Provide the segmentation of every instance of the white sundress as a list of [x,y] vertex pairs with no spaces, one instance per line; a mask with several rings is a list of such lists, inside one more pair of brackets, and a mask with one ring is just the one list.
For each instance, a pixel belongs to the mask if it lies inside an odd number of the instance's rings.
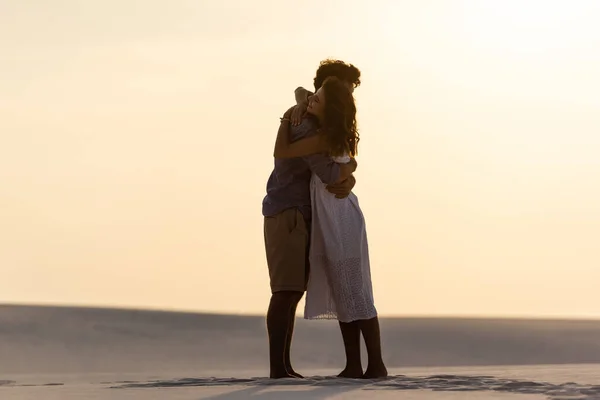
[[[313,173],[311,180],[312,225],[309,257],[310,270],[304,314],[304,319],[338,319],[341,323],[373,318],[377,316],[373,295],[365,222],[364,217],[358,203],[358,198],[352,192],[346,199],[339,199],[326,190],[326,185]],[[333,158],[336,163],[346,163],[350,161],[350,156]]]

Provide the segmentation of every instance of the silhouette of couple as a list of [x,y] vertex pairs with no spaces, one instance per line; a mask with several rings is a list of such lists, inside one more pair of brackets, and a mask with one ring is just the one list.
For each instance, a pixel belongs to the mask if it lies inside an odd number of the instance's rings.
[[[356,125],[356,107],[352,91],[360,85],[360,71],[354,66],[339,60],[324,60],[319,64],[314,81],[315,93],[300,87],[295,90],[296,104],[282,115],[274,150],[274,168],[267,182],[267,194],[263,201],[264,229],[265,246],[272,294],[267,314],[267,326],[269,342],[270,378],[302,378],[291,366],[290,353],[297,306],[305,291],[307,295],[304,315],[306,319],[338,319],[346,356],[346,366],[338,376],[349,378],[378,378],[387,376],[387,370],[382,359],[379,323],[373,297],[365,223],[357,198],[351,191],[356,182],[352,174],[357,166],[355,159],[359,137]],[[360,348],[361,332],[368,352],[368,366],[363,373]]]

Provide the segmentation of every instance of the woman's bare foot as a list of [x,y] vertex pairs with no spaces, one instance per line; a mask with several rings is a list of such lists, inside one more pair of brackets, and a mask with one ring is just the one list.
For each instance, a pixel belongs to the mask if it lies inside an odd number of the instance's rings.
[[338,377],[347,378],[358,379],[362,377],[363,376],[363,372],[361,367],[357,367],[353,368],[349,367],[346,367],[339,375],[338,373]]
[[369,364],[367,368],[367,369],[362,377],[364,379],[371,379],[384,378],[388,376],[388,373],[386,368],[383,362],[373,365]]

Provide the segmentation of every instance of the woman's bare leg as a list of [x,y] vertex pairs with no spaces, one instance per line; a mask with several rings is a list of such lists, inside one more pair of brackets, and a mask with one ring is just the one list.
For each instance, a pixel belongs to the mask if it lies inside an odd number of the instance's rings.
[[387,376],[387,371],[382,358],[381,343],[379,322],[377,317],[371,319],[358,321],[361,330],[364,338],[368,354],[368,366],[362,378],[370,379],[375,378],[382,378]]

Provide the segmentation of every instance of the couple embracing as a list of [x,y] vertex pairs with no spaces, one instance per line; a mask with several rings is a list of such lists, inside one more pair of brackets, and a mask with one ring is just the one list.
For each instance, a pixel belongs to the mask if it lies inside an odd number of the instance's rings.
[[[291,367],[290,352],[297,306],[305,291],[307,295],[304,315],[306,319],[338,319],[346,356],[346,367],[338,376],[349,378],[378,378],[387,376],[387,371],[382,359],[379,323],[373,297],[365,223],[357,198],[351,191],[355,184],[353,173],[357,166],[355,159],[359,137],[356,125],[356,107],[352,92],[360,83],[360,71],[352,65],[338,60],[326,60],[321,62],[314,79],[314,94],[300,87],[295,91],[297,104],[285,112],[281,119],[274,151],[274,169],[269,178],[263,205],[265,246],[272,294],[267,315],[271,378],[303,377]],[[360,348],[361,332],[368,352],[368,366],[363,373]]]

